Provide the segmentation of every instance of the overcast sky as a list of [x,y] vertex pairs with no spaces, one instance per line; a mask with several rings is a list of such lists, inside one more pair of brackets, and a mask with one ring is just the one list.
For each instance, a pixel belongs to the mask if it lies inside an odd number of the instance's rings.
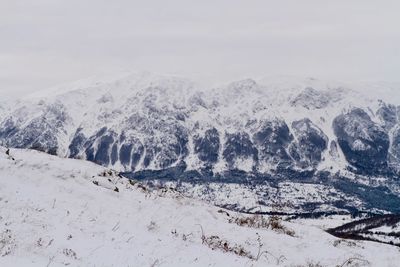
[[159,73],[176,74],[197,79],[207,79],[219,82],[248,77],[256,78],[274,75],[290,75],[349,81],[372,80],[400,81],[400,1],[354,0],[323,1],[319,0],[244,0],[240,1],[230,0],[167,0],[151,1],[115,0],[0,0],[0,91],[24,93],[91,76],[130,70],[145,70]]

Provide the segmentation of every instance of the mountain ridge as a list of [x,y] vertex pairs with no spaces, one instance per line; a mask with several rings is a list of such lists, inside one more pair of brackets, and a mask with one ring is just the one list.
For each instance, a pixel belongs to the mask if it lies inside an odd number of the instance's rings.
[[[87,135],[93,135],[94,130],[98,130],[105,126],[109,128],[118,128],[118,124],[127,124],[127,114],[136,114],[140,111],[149,117],[157,112],[169,112],[168,116],[174,116],[177,121],[185,119],[184,115],[193,117],[186,127],[201,128],[196,123],[208,124],[214,128],[219,128],[219,133],[225,131],[229,133],[239,132],[252,125],[252,120],[278,122],[285,123],[291,133],[295,131],[292,124],[299,125],[299,121],[306,119],[310,121],[305,125],[318,128],[331,141],[335,139],[328,113],[335,110],[331,107],[338,103],[339,107],[335,111],[337,116],[346,112],[339,109],[350,111],[361,106],[375,122],[382,123],[377,116],[371,109],[378,110],[378,100],[364,99],[355,103],[343,99],[350,96],[354,101],[361,94],[339,87],[333,89],[329,87],[320,89],[309,86],[296,88],[281,88],[284,92],[259,84],[255,81],[250,79],[234,82],[222,88],[201,90],[195,87],[194,83],[178,78],[158,77],[145,73],[133,77],[129,75],[122,79],[117,79],[109,83],[98,83],[94,86],[90,85],[81,86],[60,94],[41,96],[41,94],[32,95],[20,101],[21,108],[13,110],[15,116],[25,116],[28,111],[32,117],[34,113],[41,113],[42,117],[49,117],[51,112],[57,110],[68,117],[55,118],[61,121],[68,120],[65,124],[70,124],[71,129],[65,129],[69,143],[73,140],[72,135],[79,129],[88,132]],[[64,145],[63,150],[60,156],[69,156]],[[314,110],[326,112],[324,114],[315,114]],[[214,90],[214,97],[209,97],[210,91]],[[90,125],[93,121],[98,124]],[[273,99],[263,103],[267,99]],[[326,119],[328,123],[321,121]],[[208,129],[200,129],[204,132]]]
[[362,93],[343,84],[327,83],[313,79],[297,82],[256,81],[249,79],[234,82],[218,88],[204,87],[189,80],[177,77],[159,76],[148,73],[135,73],[120,76],[110,81],[78,83],[73,86],[64,86],[58,94],[43,93],[21,99],[0,117],[0,139],[3,144],[10,147],[35,149],[65,157],[85,159],[124,173],[133,178],[150,179],[155,177],[168,180],[237,182],[274,183],[280,181],[319,183],[330,186],[340,177],[352,183],[389,187],[391,193],[398,196],[398,176],[400,169],[400,120],[400,106],[396,103],[389,103]]

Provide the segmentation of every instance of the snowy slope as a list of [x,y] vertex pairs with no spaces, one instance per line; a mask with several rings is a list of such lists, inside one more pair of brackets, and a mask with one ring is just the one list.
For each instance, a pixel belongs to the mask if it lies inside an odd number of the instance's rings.
[[[111,77],[100,78],[95,77],[29,95],[13,103],[7,102],[8,107],[0,111],[0,144],[10,147],[33,149],[64,157],[88,160],[138,179],[152,179],[172,181],[179,186],[185,182],[194,187],[183,186],[186,191],[201,199],[213,199],[214,189],[208,190],[208,182],[215,182],[215,187],[227,191],[216,204],[225,205],[240,202],[240,196],[250,190],[242,184],[261,184],[256,195],[251,192],[247,195],[255,201],[241,204],[241,210],[253,210],[262,202],[268,203],[279,195],[279,202],[288,204],[282,210],[291,211],[299,209],[310,211],[356,209],[398,212],[400,205],[400,103],[398,86],[384,83],[366,84],[351,84],[321,81],[314,79],[293,79],[286,77],[278,79],[242,80],[219,86],[205,86],[183,78],[147,73],[124,73]],[[227,194],[239,196],[233,202],[225,198]],[[270,204],[261,209],[270,210]]]
[[[4,148],[0,148],[0,254],[0,265],[5,267],[18,266],[277,266],[305,266],[311,263],[319,263],[324,266],[334,266],[345,262],[350,258],[356,258],[350,266],[366,266],[368,261],[370,266],[395,266],[400,259],[397,247],[368,242],[348,241],[338,239],[324,232],[323,227],[342,224],[342,220],[328,219],[318,222],[301,220],[297,222],[283,222],[284,228],[294,230],[294,234],[288,235],[279,230],[265,229],[257,229],[228,222],[232,218],[242,216],[232,212],[228,215],[217,208],[181,196],[175,192],[161,189],[156,192],[143,191],[139,185],[134,185],[101,167],[92,163],[76,160],[59,158],[35,151],[11,149],[11,156],[6,156]],[[247,254],[237,255],[229,249],[241,245]],[[212,242],[220,239],[228,244],[221,247],[214,247]],[[244,255],[257,255],[259,251],[263,252],[257,261]]]

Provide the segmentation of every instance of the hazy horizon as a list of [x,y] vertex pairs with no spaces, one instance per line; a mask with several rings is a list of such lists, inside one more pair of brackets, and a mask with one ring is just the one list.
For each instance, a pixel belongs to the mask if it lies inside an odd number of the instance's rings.
[[182,76],[191,79],[220,83],[247,78],[258,78],[272,76],[314,77],[321,79],[344,81],[378,81],[399,82],[398,73],[400,58],[398,47],[400,43],[400,18],[397,13],[400,7],[399,1],[339,1],[324,3],[315,0],[295,1],[207,1],[192,3],[183,0],[163,1],[98,1],[58,1],[43,0],[37,1],[1,2],[0,7],[0,32],[2,39],[0,46],[0,90],[6,94],[21,95],[92,76],[97,76],[129,70],[144,71]]

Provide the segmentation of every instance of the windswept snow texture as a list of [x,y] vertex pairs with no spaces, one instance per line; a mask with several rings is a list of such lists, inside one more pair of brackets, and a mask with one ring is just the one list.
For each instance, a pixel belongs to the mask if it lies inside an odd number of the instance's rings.
[[[106,80],[92,80],[82,81],[25,97],[16,102],[0,106],[0,142],[5,146],[19,148],[31,148],[64,157],[88,160],[141,179],[154,178],[167,180],[204,181],[264,183],[286,182],[319,183],[328,186],[335,186],[351,191],[359,184],[398,196],[400,168],[400,103],[399,90],[383,94],[379,89],[391,88],[385,84],[351,84],[327,83],[312,79],[301,81],[243,80],[215,88],[203,86],[181,78],[155,75],[147,73],[130,73]],[[353,184],[347,187],[339,182],[343,178]],[[379,198],[369,200],[377,204]]]
[[[350,258],[357,258],[356,264],[375,266],[397,266],[400,258],[397,247],[371,242],[341,240],[323,231],[350,221],[347,217],[334,217],[317,220],[282,221],[281,225],[291,234],[287,234],[280,228],[254,228],[229,222],[233,218],[242,218],[244,215],[214,207],[182,196],[173,190],[166,188],[151,192],[139,184],[135,184],[98,165],[88,162],[71,159],[63,159],[40,152],[29,150],[11,149],[10,155],[5,154],[7,149],[0,147],[0,266],[145,266],[307,266],[311,263],[323,266],[333,266],[344,263]],[[232,247],[242,248],[242,254],[233,252]]]

